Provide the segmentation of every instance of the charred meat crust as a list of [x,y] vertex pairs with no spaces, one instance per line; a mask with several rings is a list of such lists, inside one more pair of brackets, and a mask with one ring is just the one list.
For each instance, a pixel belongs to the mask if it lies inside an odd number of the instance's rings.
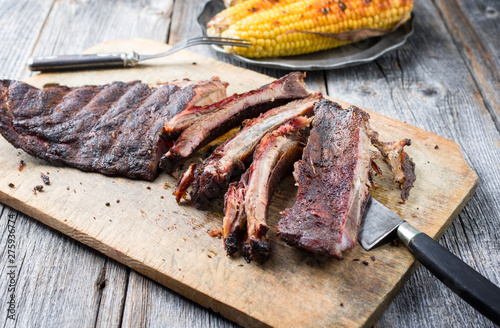
[[400,181],[401,194],[401,198],[403,203],[408,199],[411,188],[412,189],[414,181],[416,180],[415,169],[415,164],[407,153],[403,151],[402,170],[404,173],[404,178],[402,184]]
[[225,214],[223,222],[223,232],[225,248],[230,256],[239,250],[248,263],[252,260],[260,263],[265,262],[269,257],[271,251],[267,236],[269,228],[267,224],[267,209],[275,188],[278,183],[291,168],[293,164],[300,156],[305,139],[303,131],[310,124],[310,119],[303,117],[298,117],[280,126],[277,130],[270,132],[264,136],[255,151],[253,163],[241,178],[239,184],[233,183],[225,196]]
[[394,181],[399,183],[401,191],[401,198],[404,204],[408,198],[410,191],[416,178],[415,171],[415,165],[409,155],[404,151],[404,147],[411,145],[411,139],[403,139],[397,142],[383,142],[378,140],[378,133],[374,132],[372,136],[372,143],[381,153],[386,163],[390,166],[391,170],[394,174]]
[[190,193],[191,199],[197,208],[203,208],[208,204],[209,200],[215,197],[228,186],[231,177],[237,173],[245,169],[243,162],[250,157],[262,137],[268,132],[277,128],[286,121],[300,115],[311,115],[315,103],[321,99],[321,94],[317,93],[303,99],[296,100],[287,104],[273,109],[263,114],[257,118],[247,123],[243,129],[226,141],[216,149],[210,157],[208,157],[196,172]]
[[165,125],[164,130],[162,137],[164,140],[175,141],[184,130],[196,122],[200,118],[205,115],[212,113],[234,100],[237,95],[232,95],[234,96],[227,97],[217,102],[216,102],[202,106],[195,106],[191,107],[180,113],[171,118]]
[[301,160],[295,164],[294,176],[299,186],[297,200],[293,207],[284,211],[277,227],[278,237],[289,244],[311,251],[332,256],[340,259],[344,250],[354,247],[363,210],[369,197],[368,187],[370,183],[369,175],[371,163],[369,152],[370,142],[369,133],[369,115],[356,107],[343,109],[337,104],[325,99],[316,105],[311,134]]
[[111,175],[121,175],[133,178],[152,180],[158,175],[158,160],[166,150],[159,137],[166,121],[180,111],[206,97],[207,84],[212,82],[194,82],[186,80],[158,85],[148,85],[135,81],[126,83],[116,82],[104,85],[75,87],[53,86],[41,90],[22,82],[3,80],[0,84],[0,132],[10,143],[36,157],[41,158],[53,163],[63,164],[86,171],[91,171]]
[[163,156],[160,162],[160,167],[171,174],[179,164],[181,160],[189,157],[197,150],[241,124],[244,120],[255,117],[262,113],[267,111],[272,108],[282,105],[292,100],[306,97],[310,94],[305,88],[303,80],[305,74],[298,72],[293,72],[280,79],[256,89],[243,94],[233,95],[230,101],[223,101],[221,107],[202,116],[194,123],[188,127],[181,133],[168,153]]

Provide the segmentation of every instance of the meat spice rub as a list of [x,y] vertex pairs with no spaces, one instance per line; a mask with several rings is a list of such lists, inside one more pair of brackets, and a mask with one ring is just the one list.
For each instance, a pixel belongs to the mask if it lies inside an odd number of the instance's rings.
[[270,257],[270,248],[267,235],[269,228],[267,221],[267,213],[269,204],[275,188],[284,175],[289,172],[294,162],[300,158],[305,141],[305,135],[304,131],[309,125],[311,119],[303,116],[299,116],[264,136],[255,150],[252,164],[243,175],[238,183],[231,183],[225,197],[225,215],[223,221],[223,228],[224,246],[229,256],[233,254],[240,249],[247,262],[254,260],[258,262],[265,262]]
[[[370,147],[372,142],[380,146],[385,144],[378,141],[378,134],[370,128],[368,114],[354,106],[344,110],[336,103],[324,99],[315,106],[315,116],[312,123],[313,127],[301,160],[295,164],[294,177],[298,184],[297,200],[293,207],[284,211],[277,227],[277,236],[289,244],[311,251],[342,259],[342,252],[355,246],[357,239],[357,233],[366,204],[369,198],[369,188],[371,184],[371,170],[372,158]],[[412,179],[403,176],[402,179]]]
[[[200,167],[195,170],[191,170],[194,175],[190,196],[195,206],[202,209],[208,205],[209,200],[214,198],[224,190],[226,189],[233,175],[245,169],[244,161],[251,156],[255,148],[266,133],[275,129],[285,122],[300,115],[308,115],[312,114],[315,103],[321,99],[320,93],[311,95],[306,98],[293,101],[285,105],[271,109],[257,118],[248,122],[243,129],[219,146],[204,162]],[[184,189],[189,186],[185,183],[179,183],[176,191],[179,195],[185,193]],[[188,177],[184,174],[180,182],[188,181]]]
[[159,159],[166,150],[159,137],[165,123],[170,118],[189,107],[211,103],[226,96],[226,84],[215,78],[210,81],[202,82],[194,82],[187,80],[155,85],[150,85],[138,82],[114,82],[106,85],[74,87],[56,86],[45,88],[41,90],[22,82],[0,80],[0,132],[10,143],[34,156],[44,159],[50,162],[63,164],[83,170],[150,180],[157,176]]
[[245,120],[255,117],[262,113],[296,99],[307,97],[309,93],[306,88],[303,80],[305,74],[298,72],[292,72],[278,80],[274,81],[259,88],[242,94],[236,94],[225,99],[216,104],[207,106],[203,108],[194,108],[181,117],[176,117],[165,125],[165,134],[167,139],[173,138],[182,131],[170,150],[162,157],[160,167],[171,173],[175,170],[179,163],[191,156],[195,151],[238,126]]

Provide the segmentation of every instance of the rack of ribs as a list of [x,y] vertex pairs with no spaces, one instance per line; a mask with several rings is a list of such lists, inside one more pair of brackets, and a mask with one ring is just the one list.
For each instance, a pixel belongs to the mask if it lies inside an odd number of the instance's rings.
[[171,140],[180,134],[170,149],[161,159],[160,167],[169,173],[173,172],[181,162],[190,157],[195,151],[238,126],[245,120],[256,117],[260,114],[293,100],[307,97],[309,93],[306,89],[303,80],[305,74],[298,72],[293,72],[278,80],[246,93],[233,95],[217,104],[201,108],[194,108],[185,114],[168,122],[165,128],[164,140]]
[[370,154],[370,136],[369,115],[355,106],[344,110],[337,104],[325,99],[316,105],[311,133],[301,159],[295,164],[294,177],[298,184],[297,200],[293,207],[284,211],[277,227],[278,237],[289,244],[315,252],[341,258],[344,250],[354,247],[357,240],[357,232],[365,206],[369,196],[371,159]]
[[[311,133],[301,159],[295,164],[294,177],[298,185],[297,200],[293,207],[282,212],[282,217],[277,226],[277,234],[280,239],[291,245],[321,254],[325,254],[341,259],[342,252],[355,246],[357,239],[357,233],[366,204],[369,198],[369,188],[372,183],[371,170],[375,154],[369,149],[372,143],[379,149],[383,149],[382,154],[391,165],[399,168],[403,167],[401,175],[397,178],[406,188],[403,192],[408,193],[415,179],[413,162],[403,151],[403,147],[411,142],[406,139],[399,142],[382,143],[378,139],[378,133],[371,129],[368,114],[355,106],[343,110],[339,104],[324,99],[315,106]],[[390,153],[395,159],[387,159]]]
[[269,227],[267,223],[267,216],[268,206],[275,188],[284,175],[290,171],[295,161],[299,159],[306,139],[304,131],[309,125],[312,119],[300,116],[282,125],[277,129],[266,134],[260,142],[255,151],[252,164],[242,176],[239,182],[231,184],[225,196],[225,215],[223,221],[223,228],[224,246],[229,256],[240,250],[247,262],[254,260],[260,263],[264,262],[270,257],[270,249],[267,234]]
[[138,82],[114,82],[106,85],[77,87],[55,86],[39,89],[22,82],[7,80],[0,80],[0,132],[10,143],[34,156],[55,163],[63,164],[86,171],[92,171],[110,175],[121,175],[133,178],[152,180],[158,175],[158,161],[166,151],[164,143],[160,141],[160,135],[166,122],[175,115],[192,106],[201,106],[225,97],[227,84],[222,82],[217,78],[213,78],[209,81],[196,82],[185,80],[153,85]]
[[[245,168],[244,162],[251,156],[255,148],[263,136],[270,131],[274,130],[285,122],[295,117],[303,115],[312,115],[314,104],[321,99],[321,93],[308,95],[308,97],[290,102],[285,105],[271,109],[263,114],[247,123],[244,128],[223,143],[195,170],[189,170],[194,174],[194,178],[183,175],[180,180],[182,182],[192,180],[192,189],[190,193],[191,199],[196,207],[202,209],[208,205],[209,200],[214,198],[226,189],[233,175],[244,170]],[[175,191],[180,196],[186,193],[187,183],[181,183]]]

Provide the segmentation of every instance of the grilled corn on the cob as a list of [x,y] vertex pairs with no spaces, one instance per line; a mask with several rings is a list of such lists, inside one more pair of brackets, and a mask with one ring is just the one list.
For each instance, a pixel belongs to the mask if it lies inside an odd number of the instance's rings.
[[409,19],[413,4],[413,0],[246,0],[222,11],[209,22],[207,28],[209,35],[248,39],[252,42],[252,46],[248,48],[236,47],[225,47],[226,51],[252,58],[288,56],[309,53],[336,47],[360,40],[368,37],[382,35],[391,31]]
[[247,0],[223,0],[224,5],[227,7],[229,7]]

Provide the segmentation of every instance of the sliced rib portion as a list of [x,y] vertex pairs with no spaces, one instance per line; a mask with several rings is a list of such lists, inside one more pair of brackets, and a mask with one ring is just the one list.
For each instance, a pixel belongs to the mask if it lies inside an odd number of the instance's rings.
[[246,231],[246,214],[244,209],[245,203],[244,192],[245,194],[245,184],[240,182],[240,183],[235,182],[230,184],[227,192],[224,197],[224,214],[223,227],[224,247],[229,255],[236,253],[241,246],[241,241],[244,239]]
[[184,130],[196,122],[200,117],[214,112],[220,108],[223,107],[233,101],[236,95],[225,98],[217,102],[212,103],[204,106],[194,106],[187,109],[183,111],[176,115],[172,118],[165,124],[163,136],[164,140],[170,140],[175,141]]
[[378,135],[376,132],[372,138],[373,145],[380,151],[386,162],[390,167],[394,174],[394,178],[393,181],[399,183],[401,191],[401,198],[403,203],[408,199],[410,190],[413,186],[414,181],[416,180],[415,171],[415,165],[411,158],[404,150],[404,146],[408,146],[412,144],[410,139],[403,139],[398,142],[382,142],[378,140]]
[[340,259],[344,250],[354,247],[357,240],[357,232],[365,206],[369,196],[371,158],[370,157],[370,136],[369,115],[358,108],[352,106],[344,110],[339,105],[328,100],[323,100],[315,106],[315,117],[312,123],[313,127],[301,160],[295,164],[294,177],[298,184],[298,193],[296,202],[293,207],[284,211],[277,227],[277,233],[280,239],[292,245],[311,251],[329,255]]
[[294,162],[299,159],[305,141],[304,130],[309,124],[312,119],[300,116],[281,126],[277,130],[270,132],[264,136],[255,151],[252,164],[241,178],[240,182],[231,184],[229,190],[225,196],[225,214],[223,222],[223,229],[224,245],[228,255],[232,255],[240,248],[243,255],[248,262],[254,260],[261,263],[267,260],[271,254],[267,236],[268,227],[267,220],[268,206],[276,186],[286,173],[290,171]]
[[[168,120],[188,109],[192,107],[199,107],[214,103],[226,98],[227,96],[226,90],[229,84],[226,82],[222,82],[216,75],[209,80],[205,81],[194,82],[188,79],[174,81],[167,83],[170,84],[175,85],[182,89],[185,89],[185,92],[174,95],[173,100],[171,103],[178,104],[175,109],[170,110]],[[181,105],[185,103],[187,105]]]
[[239,125],[246,119],[255,117],[271,108],[279,106],[291,100],[306,97],[309,93],[305,88],[303,80],[304,74],[297,72],[292,72],[282,78],[255,90],[242,94],[233,95],[230,100],[221,102],[221,106],[215,110],[200,117],[192,124],[183,131],[172,147],[168,152],[161,160],[160,166],[168,172],[173,172],[179,163],[190,156],[197,150],[222,135]]
[[157,176],[159,160],[166,150],[164,144],[160,140],[160,134],[166,121],[188,107],[204,104],[225,95],[226,84],[217,79],[204,82],[196,82],[185,80],[155,85],[144,84],[137,81],[127,83],[119,82],[97,86],[85,86],[72,88],[60,86],[38,89],[25,83],[6,80],[0,81],[0,133],[11,143],[32,155],[46,160],[50,162],[63,164],[83,170],[150,180]]
[[[321,99],[321,93],[311,95],[306,98],[293,101],[285,105],[272,109],[246,124],[243,129],[220,145],[204,162],[196,171],[190,194],[191,199],[197,208],[205,208],[209,200],[215,197],[228,186],[230,179],[232,175],[245,169],[244,161],[250,156],[261,139],[266,133],[275,129],[285,122],[300,115],[310,115],[313,111],[314,104]],[[182,194],[186,191],[178,190]]]

